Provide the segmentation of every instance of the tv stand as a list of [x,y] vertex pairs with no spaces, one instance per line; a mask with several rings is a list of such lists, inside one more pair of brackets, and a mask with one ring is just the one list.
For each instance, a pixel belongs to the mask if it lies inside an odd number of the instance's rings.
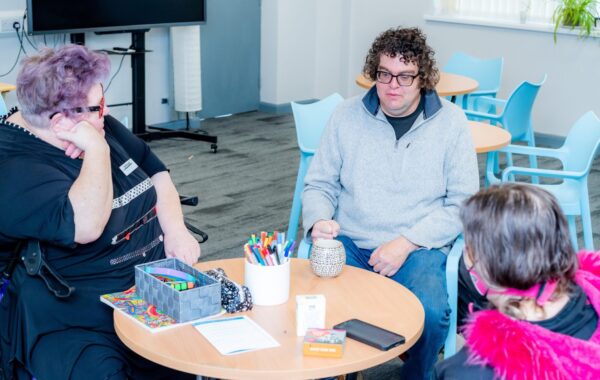
[[[156,128],[147,128],[145,118],[145,53],[148,52],[145,48],[145,34],[149,29],[141,30],[125,31],[131,33],[132,41],[131,48],[135,52],[124,52],[118,54],[124,54],[131,55],[132,75],[132,132],[139,137],[147,141],[176,137],[185,138],[211,143],[210,147],[213,153],[217,153],[217,136],[212,136],[201,130],[189,130],[189,123],[186,123],[186,130],[167,130]],[[84,44],[83,34],[73,34],[70,39],[75,43]],[[97,34],[105,34],[101,32]]]
[[144,140],[149,141],[173,137],[179,137],[192,139],[211,143],[211,149],[215,154],[217,151],[217,137],[206,134],[201,131],[197,132],[189,130],[182,130],[176,131],[155,129],[146,127],[145,120],[145,34],[146,30],[131,31],[132,41],[131,49],[136,51],[131,55],[132,73],[132,96],[133,100],[132,111],[132,115],[133,119],[132,128],[133,133]]

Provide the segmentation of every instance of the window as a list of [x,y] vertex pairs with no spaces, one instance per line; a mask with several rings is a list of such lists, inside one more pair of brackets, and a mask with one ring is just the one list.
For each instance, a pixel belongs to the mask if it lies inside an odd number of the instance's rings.
[[537,24],[552,24],[552,16],[559,0],[433,0],[434,15],[445,16],[452,16],[457,18],[487,20],[497,22],[513,22]]

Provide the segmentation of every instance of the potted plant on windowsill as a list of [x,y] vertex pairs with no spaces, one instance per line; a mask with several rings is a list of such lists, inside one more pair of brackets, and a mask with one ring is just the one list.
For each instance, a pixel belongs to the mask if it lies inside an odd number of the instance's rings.
[[595,25],[595,19],[597,0],[560,0],[558,5],[555,10],[553,16],[553,20],[555,24],[554,29],[554,41],[556,44],[557,38],[557,29],[562,26],[570,28],[572,31],[575,27],[579,27],[579,35],[582,37],[590,35],[592,29]]
[[552,18],[554,22],[554,43],[556,43],[556,33],[559,27],[567,27],[572,30],[579,26],[579,37],[587,37],[592,33],[592,29],[595,25],[597,0],[560,0],[554,11]]

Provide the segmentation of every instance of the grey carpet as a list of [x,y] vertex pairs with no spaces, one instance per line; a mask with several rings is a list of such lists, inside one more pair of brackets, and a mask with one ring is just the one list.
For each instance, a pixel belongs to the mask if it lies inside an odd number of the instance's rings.
[[[288,222],[299,159],[292,115],[275,115],[258,112],[251,112],[224,118],[203,121],[202,128],[219,139],[218,153],[212,153],[207,143],[183,139],[173,139],[150,142],[154,151],[169,167],[174,181],[181,194],[198,196],[201,203],[196,207],[183,206],[186,218],[209,235],[209,240],[202,245],[202,260],[243,257],[242,248],[250,234],[262,231],[287,230]],[[589,186],[595,247],[600,247],[600,180],[599,159],[596,158],[589,180]],[[395,360],[364,372],[365,379],[395,379],[400,360]],[[549,168],[559,168],[559,163],[542,160],[539,166]],[[484,173],[486,155],[479,155],[480,173]],[[299,228],[298,237],[303,231]],[[523,159],[514,161],[520,163]]]
[[[209,239],[202,247],[204,260],[242,256],[242,246],[251,233],[263,231],[287,230],[288,222],[299,159],[292,115],[275,115],[259,112],[252,112],[224,118],[212,119],[203,122],[202,129],[219,137],[218,153],[212,153],[207,143],[183,139],[170,139],[151,142],[151,147],[168,166],[179,193],[187,195],[196,195],[201,199],[198,207],[185,207],[184,211],[189,220],[209,234]],[[595,246],[600,248],[600,172],[599,159],[595,160],[589,180],[590,198],[594,230]],[[480,174],[484,172],[486,155],[479,155]],[[559,164],[545,160],[540,165],[549,168],[558,168]]]

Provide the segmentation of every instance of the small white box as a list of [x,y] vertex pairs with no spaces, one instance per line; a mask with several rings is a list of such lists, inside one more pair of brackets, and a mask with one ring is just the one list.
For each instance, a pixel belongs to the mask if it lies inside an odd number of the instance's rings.
[[296,318],[297,336],[305,336],[307,328],[325,328],[326,304],[326,299],[324,295],[318,294],[314,295],[296,295]]

